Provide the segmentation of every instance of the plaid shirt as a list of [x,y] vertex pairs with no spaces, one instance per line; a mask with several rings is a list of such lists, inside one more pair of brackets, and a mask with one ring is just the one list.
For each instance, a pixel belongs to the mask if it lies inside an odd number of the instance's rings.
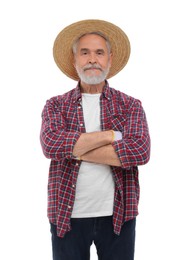
[[[54,97],[47,101],[42,113],[42,125],[40,137],[42,148],[45,156],[51,159],[49,172],[48,191],[48,217],[51,223],[57,225],[57,235],[63,237],[65,233],[71,230],[70,220],[74,203],[77,178],[81,162],[75,159],[72,154],[73,148],[81,133],[85,133],[85,127],[81,103],[81,97],[79,83],[76,88],[62,95]],[[121,230],[122,224],[138,215],[139,190],[138,171],[138,165],[142,165],[148,162],[150,155],[150,138],[145,114],[140,101],[133,98],[119,91],[109,87],[107,81],[100,98],[101,116],[101,125],[102,131],[111,129],[122,132],[123,139],[112,143],[113,146],[121,162],[121,167],[111,167],[115,183],[115,190],[113,220],[114,231],[118,236]]]

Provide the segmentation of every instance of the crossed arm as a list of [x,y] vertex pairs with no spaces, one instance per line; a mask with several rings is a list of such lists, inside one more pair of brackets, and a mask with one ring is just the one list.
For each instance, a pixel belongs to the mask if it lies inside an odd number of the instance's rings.
[[112,145],[111,144],[113,140],[113,135],[112,131],[101,131],[103,132],[83,133],[82,133],[80,137],[76,143],[73,150],[73,155],[80,158],[82,160],[90,162],[105,164],[113,166],[121,166],[121,163]]
[[123,125],[122,135],[122,139],[113,142],[112,134],[112,130],[89,133],[81,133],[78,131],[66,131],[67,126],[62,114],[59,110],[56,102],[56,108],[55,110],[55,102],[58,101],[53,99],[48,101],[42,113],[42,125],[40,137],[43,152],[46,157],[54,160],[71,159],[74,157],[81,157],[82,160],[90,162],[105,164],[113,166],[120,166],[123,168],[145,164],[149,161],[150,155],[150,138],[145,114],[140,102],[134,102],[130,109]]

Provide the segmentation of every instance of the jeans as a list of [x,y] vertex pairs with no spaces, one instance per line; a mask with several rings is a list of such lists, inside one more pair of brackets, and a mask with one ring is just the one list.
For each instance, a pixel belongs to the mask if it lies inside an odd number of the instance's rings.
[[71,218],[71,224],[72,230],[66,233],[66,235],[62,238],[58,237],[56,233],[56,226],[51,223],[52,243],[53,260],[90,260],[90,246],[94,243],[96,247],[98,258],[100,260],[134,260],[135,234],[136,218],[133,219],[124,223],[121,232],[119,236],[114,233],[113,230],[112,215],[107,217],[83,218]]

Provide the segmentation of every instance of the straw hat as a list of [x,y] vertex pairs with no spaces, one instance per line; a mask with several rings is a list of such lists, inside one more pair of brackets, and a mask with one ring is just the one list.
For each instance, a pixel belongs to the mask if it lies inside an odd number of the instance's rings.
[[53,49],[53,53],[54,59],[57,65],[63,73],[74,80],[79,80],[79,77],[77,73],[73,64],[73,56],[72,47],[74,42],[81,36],[87,33],[95,32],[99,32],[106,36],[110,42],[111,46],[111,50],[113,54],[112,63],[109,74],[108,74],[107,78],[111,78],[124,68],[128,61],[130,54],[130,44],[129,40],[127,36],[120,28],[113,24],[107,21],[91,19],[92,20],[83,20],[72,24],[64,28],[57,36],[54,43]]

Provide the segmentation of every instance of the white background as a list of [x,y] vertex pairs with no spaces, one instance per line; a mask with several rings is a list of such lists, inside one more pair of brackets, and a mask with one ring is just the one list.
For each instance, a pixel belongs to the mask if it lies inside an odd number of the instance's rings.
[[[41,112],[46,100],[55,95],[64,93],[76,86],[76,82],[71,80],[61,73],[54,62],[52,54],[53,41],[60,30],[71,23],[83,19],[97,18],[107,20],[121,27],[127,34],[131,42],[132,50],[129,62],[123,71],[109,81],[111,86],[120,90],[141,100],[147,115],[152,142],[151,160],[147,165],[140,167],[141,198],[139,207],[140,213],[137,220],[136,260],[160,260],[177,259],[190,260],[189,246],[190,218],[189,201],[190,197],[189,186],[190,174],[189,163],[190,131],[189,114],[190,110],[188,89],[190,85],[190,32],[189,27],[190,21],[188,1],[182,0],[152,0],[98,1],[24,0],[11,1],[7,0],[0,4],[0,90],[1,94],[0,105],[1,138],[0,145],[1,158],[0,169],[0,248],[0,259],[5,260],[15,259],[24,260],[51,260],[51,240],[48,221],[46,217],[47,181],[49,162],[43,155],[40,147],[39,138],[41,119]],[[94,246],[92,248],[92,260],[97,259]]]

